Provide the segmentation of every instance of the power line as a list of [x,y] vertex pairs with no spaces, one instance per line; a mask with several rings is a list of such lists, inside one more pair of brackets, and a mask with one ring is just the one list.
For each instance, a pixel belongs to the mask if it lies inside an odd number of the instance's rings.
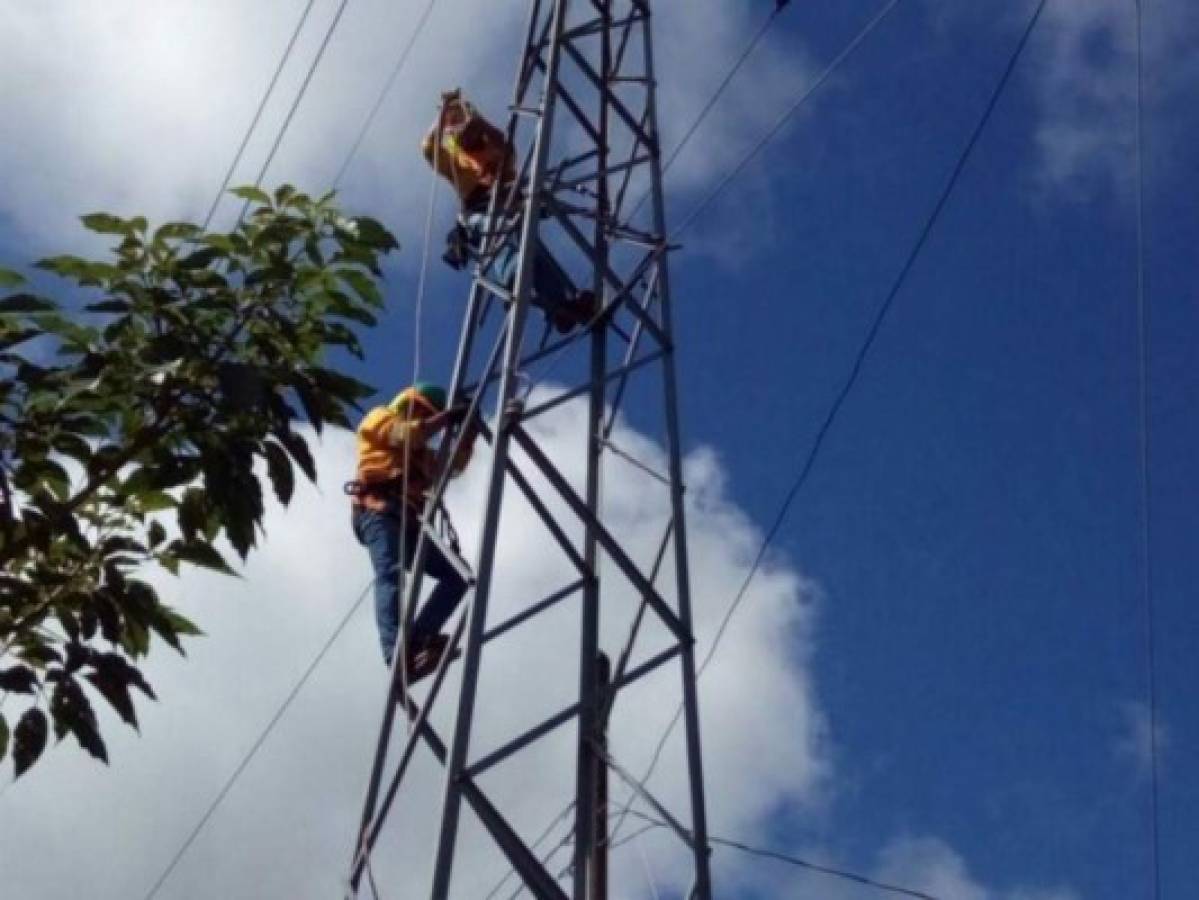
[[264,94],[218,189],[203,223],[203,229],[207,230],[242,158],[250,140],[260,121],[269,100],[272,95],[283,70],[290,57],[299,36],[316,1],[308,0],[306,5],[294,30]]
[[[890,13],[900,0],[890,0],[879,12],[826,67],[816,79],[804,89],[772,127],[688,216],[683,223],[671,232],[671,237],[676,237],[710,207],[711,202],[740,174],[752,159],[768,142],[774,138],[786,122],[848,58],[861,42]],[[561,346],[560,351],[581,340],[590,332],[590,328],[604,313],[600,312],[568,338]],[[775,15],[791,1],[783,0],[754,40],[733,67],[733,74],[752,51],[753,47],[773,21]],[[529,387],[526,397],[538,385],[544,382],[562,357],[560,353]],[[631,218],[645,200],[644,195],[627,218]],[[717,97],[731,79],[730,74],[718,89]],[[671,156],[672,161],[683,145],[679,145]],[[716,97],[709,101],[708,107],[714,105]],[[691,132],[699,126],[697,121]]]
[[386,99],[406,64],[410,55],[429,19],[437,0],[430,0],[392,70],[341,165],[333,181],[335,190],[340,184],[384,104]]
[[[739,850],[750,855],[777,860],[793,866],[844,880],[851,881],[878,890],[922,900],[939,900],[939,898],[918,890],[882,881],[845,869],[815,863],[794,855],[775,850],[755,847],[740,841],[709,835],[709,841],[713,844]],[[622,843],[644,834],[648,830],[671,827],[666,822],[636,810],[632,810],[631,815],[647,823],[648,827],[639,831]]]
[[[287,114],[254,182],[255,187],[261,186],[270,167],[315,74],[348,5],[349,0],[341,0],[314,58],[304,78]],[[246,200],[239,215],[239,221],[243,219],[251,202]]]
[[[777,20],[779,14],[790,0],[785,0],[777,4],[747,45],[687,130],[682,138],[662,165],[662,176],[667,172],[698,130],[742,67]],[[651,189],[647,189],[634,206],[626,218],[631,221],[651,194]]]
[[208,807],[145,896],[143,900],[153,900],[207,824],[217,809],[261,748],[272,731],[346,627],[368,593],[374,586],[373,578],[350,607],[299,679],[282,702],[268,723]]
[[1141,0],[1134,0],[1135,12],[1136,74],[1136,128],[1134,158],[1136,186],[1136,288],[1139,401],[1138,407],[1141,526],[1141,589],[1143,605],[1148,707],[1149,711],[1151,873],[1153,898],[1160,900],[1160,856],[1159,769],[1158,756],[1155,621],[1152,560],[1150,406],[1149,373],[1150,351],[1150,314],[1145,285],[1145,247],[1143,125],[1144,88],[1143,65],[1143,21]]
[[[979,120],[954,166],[940,195],[891,287],[879,308],[856,355],[847,377],[829,409],[801,466],[798,474],[784,498],[741,585],[725,613],[710,647],[697,671],[697,679],[711,661],[729,624],[742,602],[774,539],[777,535],[796,497],[810,476],[827,436],[855,385],[889,311],[940,218],[979,139],[985,129],[1044,10],[1047,0],[1039,0]],[[669,723],[655,750],[643,781],[647,779],[656,767],[666,743],[681,715],[681,707]],[[622,819],[632,802],[631,796],[622,813]]]
[[677,236],[692,224],[745,168],[760,151],[774,138],[804,104],[855,51],[865,39],[895,8],[900,0],[889,0],[865,25],[849,43],[799,95],[760,139],[741,159],[738,163],[705,197],[685,218],[682,223],[673,229],[672,236]]

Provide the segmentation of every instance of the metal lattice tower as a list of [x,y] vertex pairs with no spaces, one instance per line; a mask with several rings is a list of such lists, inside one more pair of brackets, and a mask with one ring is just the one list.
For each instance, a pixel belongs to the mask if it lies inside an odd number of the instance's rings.
[[[391,746],[398,702],[387,703],[350,878],[355,893],[418,744],[426,745],[446,771],[429,897],[448,898],[462,807],[466,803],[532,895],[543,900],[606,900],[607,784],[609,771],[625,782],[686,842],[694,868],[692,898],[712,898],[698,718],[667,256],[649,0],[532,0],[525,44],[521,52],[507,135],[519,176],[514,186],[493,192],[487,244],[494,253],[507,222],[519,228],[520,253],[514,289],[510,292],[475,269],[451,385],[451,395],[495,410],[487,493],[470,592],[452,638],[461,675],[452,734],[445,741],[428,721],[430,707],[451,702],[442,692],[450,654],[430,680],[423,705],[408,695],[403,702],[412,725],[402,750]],[[578,700],[481,756],[471,742],[482,658],[496,639],[515,642],[539,615],[578,605]],[[578,731],[573,800],[573,859],[570,890],[565,890],[479,784],[479,776],[572,721]],[[635,781],[606,748],[607,725],[624,713],[621,694],[646,675],[674,668],[681,682],[682,718],[690,808],[673,812]],[[610,440],[617,414],[632,402],[659,427],[669,466],[659,476],[669,497],[670,517],[658,547],[630,547],[606,525],[601,504],[601,463],[616,447]],[[501,623],[489,622],[489,600],[502,573],[496,563],[502,505],[515,489],[535,512],[578,578]],[[560,260],[577,286],[592,288],[605,309],[588,327],[562,337],[540,328],[541,312],[530,308],[533,256],[539,243]],[[529,423],[565,403],[587,398],[586,484],[578,491],[540,445]],[[636,597],[623,647],[601,647],[600,620],[609,603],[629,605],[629,587]],[[445,542],[429,523],[445,488],[444,477],[432,492],[416,553],[418,573],[427,542]],[[635,664],[637,639],[649,623],[669,637],[665,645]],[[550,373],[569,385],[525,397],[526,372]],[[408,617],[422,584],[417,573],[404,585]],[[392,696],[403,696],[399,665],[394,667]],[[636,563],[648,550],[657,554],[649,568]],[[442,440],[446,459],[457,435]],[[521,685],[506,686],[519,701]],[[611,600],[617,580],[625,591]]]

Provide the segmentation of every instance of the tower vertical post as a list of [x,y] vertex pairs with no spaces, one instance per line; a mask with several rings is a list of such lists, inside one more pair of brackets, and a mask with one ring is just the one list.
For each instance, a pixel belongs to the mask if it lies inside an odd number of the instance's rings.
[[[471,559],[474,581],[454,636],[455,649],[425,686],[406,697],[394,677],[350,873],[350,893],[355,895],[368,859],[386,853],[385,824],[401,808],[410,761],[422,745],[445,770],[440,811],[411,813],[430,822],[434,852],[427,896],[447,900],[461,864],[460,817],[471,813],[524,888],[539,900],[607,900],[616,834],[609,819],[609,772],[624,780],[642,760],[621,758],[621,723],[640,709],[623,698],[653,673],[674,668],[683,710],[683,747],[670,762],[687,773],[685,794],[659,799],[652,784],[628,787],[671,821],[691,863],[693,900],[712,900],[695,671],[668,257],[649,0],[530,0],[530,22],[519,60],[507,132],[519,180],[493,191],[487,232],[474,271],[451,388],[455,398],[490,414],[484,433],[491,447],[480,534]],[[476,747],[475,710],[484,658],[498,640],[518,643],[547,612],[566,609],[577,616],[578,642],[564,640],[556,652],[577,653],[577,693],[573,702],[558,710],[525,710],[521,720],[540,723],[508,735],[486,735],[487,746]],[[542,823],[527,822],[481,786],[480,778],[501,765],[516,765],[539,741],[573,726],[574,755],[561,760],[570,832],[566,860],[529,842]],[[497,558],[505,504],[523,502],[546,530],[546,555],[559,554],[572,578],[543,598],[525,598],[509,617],[497,622],[491,611],[514,603]],[[630,477],[630,460],[663,492],[664,535],[650,546],[632,543],[604,510],[604,480]],[[542,323],[545,298],[534,295],[535,269],[552,258],[580,291],[590,291],[600,304],[589,319],[562,335]],[[568,460],[546,446],[541,420],[573,402],[587,411],[582,460]],[[614,443],[619,416],[627,414],[660,443],[657,467],[638,462]],[[422,519],[414,578],[407,579],[405,603],[411,608],[421,592],[420,559],[436,535],[430,523],[445,490],[445,477],[436,483]],[[513,284],[497,284],[487,261],[507,242],[513,242],[518,260]],[[454,711],[447,741],[432,725],[432,709]],[[413,723],[406,740],[392,736],[395,709],[403,709]],[[505,684],[506,703],[522,704],[522,684]],[[461,669],[457,683],[446,675],[451,663]]]

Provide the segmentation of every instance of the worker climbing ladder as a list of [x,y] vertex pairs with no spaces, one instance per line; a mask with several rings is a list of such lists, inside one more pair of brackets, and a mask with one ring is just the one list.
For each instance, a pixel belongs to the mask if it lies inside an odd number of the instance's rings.
[[[606,900],[606,853],[610,840],[607,783],[623,784],[672,827],[694,868],[692,898],[712,897],[700,745],[670,301],[649,0],[532,0],[505,138],[512,177],[498,178],[488,191],[485,222],[471,258],[472,281],[450,390],[451,403],[470,403],[469,422],[479,412],[494,413],[483,435],[492,445],[481,531],[473,560],[473,584],[446,653],[419,701],[396,664],[351,867],[351,895],[369,878],[371,855],[387,851],[377,842],[388,814],[416,815],[435,822],[436,841],[429,897],[449,897],[464,803],[511,865],[521,883],[539,900]],[[567,609],[577,616],[579,643],[553,650],[577,659],[577,699],[497,747],[478,748],[471,744],[482,661],[497,640],[519,642],[540,617]],[[480,776],[573,722],[576,730],[573,795],[561,798],[574,815],[569,890],[564,889],[497,800],[480,787]],[[619,448],[611,441],[618,413],[630,403],[659,426],[668,465],[656,475],[669,497],[670,516],[657,546],[630,546],[606,522],[601,503],[601,465]],[[638,782],[606,741],[609,726],[630,712],[621,697],[643,678],[674,669],[681,692],[683,749],[674,765],[686,770],[687,803],[675,810]],[[533,598],[502,623],[488,615],[499,573],[496,560],[503,504],[515,493],[525,500],[576,577],[545,598]],[[585,478],[579,490],[538,440],[537,420],[569,402],[586,400]],[[566,326],[533,306],[538,253],[551,256],[590,302],[587,315]],[[441,810],[404,808],[402,792],[413,755],[422,743],[444,767]],[[429,525],[422,527],[413,573],[404,587],[408,617],[421,588],[421,559],[431,541],[443,546],[446,539]],[[601,646],[601,617],[616,613],[628,624],[618,645]],[[506,248],[515,251],[515,276],[497,280],[492,263]],[[432,489],[424,520],[432,523],[445,488],[445,476]],[[452,732],[440,735],[429,718],[434,706],[452,722]],[[448,690],[450,666],[462,668],[456,697]],[[446,432],[444,458],[451,456],[460,428]],[[646,634],[667,635],[645,653]],[[522,686],[511,683],[506,692],[519,705]],[[406,737],[397,723],[399,711],[411,719]]]

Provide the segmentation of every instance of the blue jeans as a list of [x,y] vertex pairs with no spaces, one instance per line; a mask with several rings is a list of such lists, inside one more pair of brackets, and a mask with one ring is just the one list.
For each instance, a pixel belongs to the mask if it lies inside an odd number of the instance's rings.
[[[530,300],[533,305],[551,313],[575,301],[576,289],[569,277],[543,246],[539,243],[533,258],[532,287]],[[519,257],[519,231],[515,229],[503,239],[484,275],[505,288],[513,291]],[[476,262],[480,257],[480,251],[487,228],[487,216],[484,212],[467,214],[466,222],[472,251]],[[498,220],[493,224],[497,230],[507,227],[512,223]]]
[[[384,660],[390,666],[394,647],[400,628],[400,601],[398,575],[401,547],[401,525],[399,512],[384,512],[353,506],[352,524],[356,539],[368,550],[375,575],[374,585],[376,618]],[[437,580],[435,587],[413,622],[413,637],[438,634],[466,593],[467,584],[454,566],[431,541],[427,541],[423,573]],[[410,510],[404,542],[404,567],[410,572],[420,532],[416,514]]]

